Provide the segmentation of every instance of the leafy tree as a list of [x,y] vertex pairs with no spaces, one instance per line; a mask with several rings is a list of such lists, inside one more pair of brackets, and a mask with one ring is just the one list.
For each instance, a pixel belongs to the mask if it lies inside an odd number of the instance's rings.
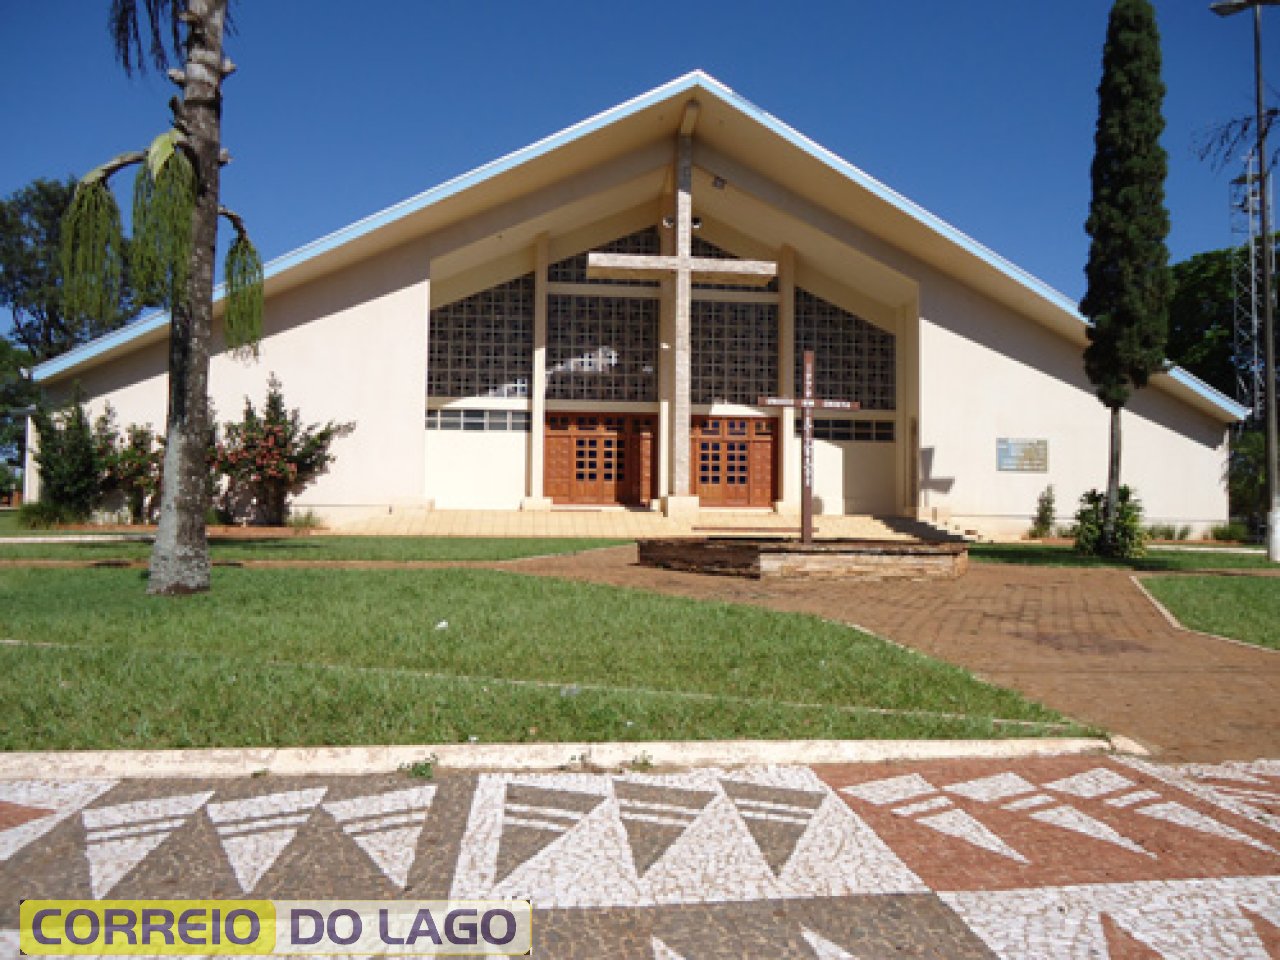
[[249,500],[256,509],[261,521],[269,525],[282,525],[286,518],[287,497],[298,492],[325,471],[334,458],[329,449],[334,440],[354,430],[354,423],[302,424],[299,409],[287,410],[279,379],[271,375],[263,413],[259,415],[251,400],[247,397],[242,421],[224,424],[225,441],[217,442],[215,460],[216,468],[230,479],[228,500],[232,502]]
[[1262,532],[1268,508],[1266,477],[1265,433],[1261,426],[1255,425],[1233,436],[1227,470],[1227,481],[1231,516],[1244,518],[1252,532]]
[[1164,128],[1160,41],[1154,13],[1149,0],[1116,0],[1111,10],[1104,52],[1092,178],[1092,196],[1086,228],[1091,240],[1081,312],[1092,321],[1084,357],[1086,372],[1111,416],[1109,468],[1101,549],[1105,554],[1115,548],[1116,516],[1120,505],[1121,411],[1134,389],[1141,388],[1164,366],[1170,279],[1166,239],[1170,224],[1163,197],[1168,158],[1158,140]]
[[1197,254],[1172,266],[1173,293],[1169,305],[1169,336],[1167,350],[1170,359],[1227,395],[1235,395],[1237,370],[1234,354],[1234,326],[1233,249],[1227,248]]
[[219,215],[226,216],[236,231],[224,271],[228,288],[224,316],[227,341],[232,347],[252,347],[259,336],[262,312],[262,266],[239,217],[220,205],[220,167],[226,160],[221,143],[222,82],[235,68],[222,52],[228,0],[110,0],[110,27],[117,55],[127,74],[149,62],[164,69],[171,58],[182,65],[167,72],[183,94],[172,99],[173,128],[157,137],[147,150],[122,155],[84,176],[64,221],[63,250],[64,291],[69,310],[99,316],[112,304],[125,269],[120,211],[108,186],[109,177],[128,166],[139,166],[133,193],[133,237],[128,256],[134,282],[145,298],[164,304],[170,313],[168,411],[159,524],[150,564],[149,593],[180,594],[209,590],[210,568],[205,520],[209,500],[207,474],[209,344],[213,325],[213,277]]
[[78,391],[70,405],[64,409],[52,411],[42,405],[38,406],[33,416],[39,435],[39,446],[34,456],[40,472],[41,484],[40,502],[54,508],[66,519],[80,521],[88,518],[92,509],[100,498],[102,467],[89,420]]
[[125,323],[135,312],[127,280],[122,276],[114,299],[104,304],[99,313],[80,315],[68,314],[64,307],[59,258],[63,216],[75,195],[76,181],[38,179],[0,202],[0,306],[12,313],[12,330],[9,336],[39,364]]
[[25,445],[26,410],[36,401],[36,391],[27,374],[32,360],[26,351],[14,346],[6,340],[0,338],[0,462],[22,464]]

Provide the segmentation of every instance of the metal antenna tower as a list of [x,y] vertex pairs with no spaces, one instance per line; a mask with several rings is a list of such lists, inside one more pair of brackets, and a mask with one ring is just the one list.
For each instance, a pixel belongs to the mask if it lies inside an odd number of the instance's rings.
[[[1252,409],[1255,416],[1261,412],[1264,402],[1264,348],[1262,326],[1262,257],[1269,252],[1274,266],[1275,249],[1268,251],[1262,237],[1262,194],[1256,152],[1252,151],[1244,158],[1245,172],[1233,180],[1230,189],[1231,230],[1235,241],[1232,262],[1234,305],[1233,355],[1236,361],[1238,400]],[[1275,208],[1268,196],[1269,209]]]

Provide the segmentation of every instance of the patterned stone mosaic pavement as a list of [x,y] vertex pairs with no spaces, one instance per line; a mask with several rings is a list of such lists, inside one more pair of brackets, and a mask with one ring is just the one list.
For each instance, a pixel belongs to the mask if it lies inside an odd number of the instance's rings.
[[531,898],[535,906],[535,956],[547,958],[900,958],[1117,959],[1280,958],[1280,761],[1171,767],[1117,758],[1074,757],[637,773],[443,773],[430,782],[396,774],[348,778],[249,778],[225,780],[0,781],[0,956],[15,955],[18,900],[25,897],[365,899]]

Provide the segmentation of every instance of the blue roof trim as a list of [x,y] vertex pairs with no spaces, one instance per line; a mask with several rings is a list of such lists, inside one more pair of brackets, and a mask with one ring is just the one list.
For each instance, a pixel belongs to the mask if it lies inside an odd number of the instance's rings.
[[[273,277],[532,160],[663,100],[703,85],[727,89],[700,71],[693,71],[633,99],[573,125],[561,131],[369,216],[270,261],[264,268],[265,280]],[[36,367],[32,376],[37,382],[56,376],[157,329],[169,320],[166,312],[150,315]],[[215,301],[221,298],[222,286],[215,291]]]
[[32,374],[34,382],[41,382],[79,366],[99,356],[124,345],[146,334],[154,332],[168,325],[169,317],[168,312],[155,312],[58,356],[35,367]]
[[1166,372],[1171,378],[1180,384],[1187,387],[1241,421],[1246,418],[1253,412],[1250,408],[1232,399],[1181,367],[1173,367]]
[[[671,97],[700,88],[713,93],[778,136],[1037,295],[1088,325],[1075,303],[1058,291],[759,107],[718,80],[697,69],[619,105],[298,248],[267,263],[264,273],[269,279],[448,198],[458,194]],[[166,313],[155,313],[41,365],[32,372],[36,382],[61,374],[163,326],[169,320]],[[1169,376],[1232,416],[1243,418],[1249,411],[1185,371],[1174,367]],[[220,299],[224,288],[215,291],[215,300]]]

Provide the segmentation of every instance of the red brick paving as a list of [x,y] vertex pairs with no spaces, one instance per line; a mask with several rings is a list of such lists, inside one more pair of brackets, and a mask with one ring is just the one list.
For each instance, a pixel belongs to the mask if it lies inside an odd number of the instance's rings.
[[1143,742],[1162,759],[1215,761],[1280,756],[1280,654],[1209,638],[1172,627],[1122,570],[1033,567],[974,563],[963,577],[953,581],[766,582],[659,570],[636,565],[634,547],[621,547],[575,555],[514,561],[501,565],[507,569],[807,613],[855,625],[968,669],[997,684],[1013,688],[1072,717]]
[[[922,880],[935,889],[958,890],[1018,889],[1081,884],[1106,884],[1213,877],[1269,876],[1275,874],[1280,857],[1274,850],[1276,836],[1246,819],[1232,815],[1166,783],[1094,756],[1016,760],[963,760],[822,766],[813,768]],[[1024,863],[933,829],[919,819],[943,811],[947,801],[1025,857]],[[1176,825],[1137,812],[1146,807],[1174,802],[1272,848],[1271,852],[1242,842]],[[844,792],[844,788],[911,774],[922,776],[936,790],[901,802],[875,803]],[[992,801],[971,798],[946,789],[951,786],[1013,771],[1037,788]],[[1034,813],[1063,807],[1097,821],[1142,849],[1138,851],[1033,818]],[[1102,768],[1132,783],[1089,799],[1045,786],[1062,779]],[[1140,790],[1148,790],[1157,796],[1121,809],[1105,801]],[[1052,796],[1052,801],[1024,810],[1006,810],[1005,804],[1035,795]],[[934,800],[934,811],[904,812],[908,807]]]

